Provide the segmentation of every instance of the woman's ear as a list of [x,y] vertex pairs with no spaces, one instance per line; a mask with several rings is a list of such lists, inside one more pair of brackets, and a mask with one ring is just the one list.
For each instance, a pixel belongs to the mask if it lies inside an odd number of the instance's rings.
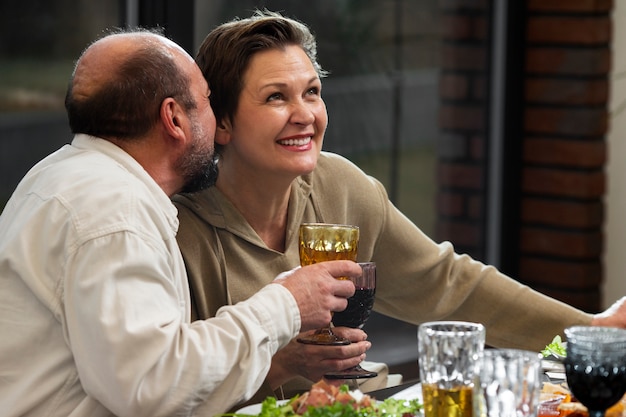
[[227,145],[230,141],[232,137],[232,123],[228,120],[223,120],[218,123],[216,130],[215,137],[215,143],[222,145]]

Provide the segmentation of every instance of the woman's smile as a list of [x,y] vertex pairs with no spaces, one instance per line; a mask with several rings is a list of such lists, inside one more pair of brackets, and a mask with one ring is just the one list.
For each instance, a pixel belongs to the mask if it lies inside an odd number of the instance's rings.
[[277,143],[283,146],[290,147],[303,148],[302,150],[310,149],[311,145],[311,140],[312,140],[311,136],[302,138],[298,138],[280,139]]

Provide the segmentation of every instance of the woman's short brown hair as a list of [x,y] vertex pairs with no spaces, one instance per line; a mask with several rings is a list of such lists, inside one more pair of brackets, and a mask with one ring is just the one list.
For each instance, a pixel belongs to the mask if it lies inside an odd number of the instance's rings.
[[301,47],[310,59],[319,76],[324,77],[326,73],[317,62],[317,46],[315,38],[307,26],[300,22],[283,16],[274,12],[257,10],[251,17],[244,19],[237,18],[217,27],[208,34],[200,46],[196,61],[209,85],[211,92],[211,104],[218,123],[225,119],[232,120],[237,109],[240,94],[243,88],[243,76],[253,55],[261,51],[272,49],[281,49],[290,45],[297,45]]

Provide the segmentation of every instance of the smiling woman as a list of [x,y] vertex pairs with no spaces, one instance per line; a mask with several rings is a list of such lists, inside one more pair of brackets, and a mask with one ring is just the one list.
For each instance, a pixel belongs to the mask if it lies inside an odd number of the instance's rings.
[[[315,166],[318,154],[321,150],[328,120],[325,104],[321,98],[321,82],[311,61],[301,47],[293,45],[280,49],[270,49],[256,54],[251,58],[243,78],[244,88],[241,93],[234,119],[224,119],[216,133],[215,142],[221,146],[221,156],[225,162],[232,158],[235,162],[221,165],[221,175],[230,182],[241,182],[237,188],[237,195],[242,195],[246,187],[255,185],[247,179],[256,176],[277,179],[283,178],[286,185],[291,183],[294,177],[311,172]],[[229,195],[232,200],[237,196]]]

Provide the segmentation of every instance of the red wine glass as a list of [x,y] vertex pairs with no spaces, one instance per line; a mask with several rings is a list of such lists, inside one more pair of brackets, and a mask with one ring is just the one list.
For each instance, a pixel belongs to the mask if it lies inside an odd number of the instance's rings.
[[[348,305],[346,309],[340,312],[335,312],[332,321],[334,326],[342,326],[361,329],[369,318],[373,307],[376,287],[376,264],[373,262],[358,263],[362,268],[363,272],[361,276],[352,279],[355,286],[355,294],[348,299]],[[377,372],[364,370],[359,364],[355,366],[341,371],[325,373],[324,377],[328,379],[351,379],[372,378],[378,376]]]

